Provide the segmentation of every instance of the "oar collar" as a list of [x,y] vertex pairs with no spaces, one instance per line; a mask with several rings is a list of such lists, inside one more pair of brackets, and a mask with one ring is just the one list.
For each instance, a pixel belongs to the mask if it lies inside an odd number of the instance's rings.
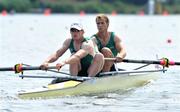
[[22,73],[23,75],[23,71],[22,66],[24,65],[20,64],[16,64],[14,67],[15,74],[16,73]]

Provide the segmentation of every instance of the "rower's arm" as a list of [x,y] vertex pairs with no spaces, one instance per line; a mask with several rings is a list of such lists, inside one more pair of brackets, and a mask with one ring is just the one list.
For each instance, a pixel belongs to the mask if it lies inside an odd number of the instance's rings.
[[124,57],[125,59],[126,53],[125,48],[122,44],[121,39],[117,36],[116,35],[114,39],[116,50],[117,48],[118,53],[116,57],[119,57],[123,59]]
[[79,50],[69,58],[64,61],[65,64],[70,64],[79,62],[82,58],[89,54],[91,54],[91,53],[93,49],[93,48],[89,42],[85,43],[87,42],[83,42],[82,46],[83,47]]
[[100,52],[97,45],[97,40],[94,35],[91,39],[91,40],[93,43],[94,48],[96,52]]
[[64,54],[69,47],[71,39],[69,38],[65,40],[61,48],[58,49],[55,53],[51,55],[46,59],[44,63],[50,63],[54,62],[60,57]]

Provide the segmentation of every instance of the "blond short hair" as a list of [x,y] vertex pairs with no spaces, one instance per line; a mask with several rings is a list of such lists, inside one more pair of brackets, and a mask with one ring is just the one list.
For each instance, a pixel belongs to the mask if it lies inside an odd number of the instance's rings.
[[105,20],[105,21],[109,26],[109,18],[104,14],[100,14],[96,16],[96,23],[98,19],[99,21],[99,19],[102,20],[100,19],[104,20]]

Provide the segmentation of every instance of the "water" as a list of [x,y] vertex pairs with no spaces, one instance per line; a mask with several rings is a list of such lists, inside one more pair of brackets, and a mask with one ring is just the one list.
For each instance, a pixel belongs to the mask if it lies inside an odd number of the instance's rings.
[[[23,100],[18,98],[17,95],[19,91],[26,90],[33,88],[40,87],[49,83],[52,79],[20,79],[17,74],[10,72],[0,72],[0,112],[31,112],[35,111],[44,112],[55,112],[59,111],[74,112],[93,112],[91,111],[100,112],[176,112],[180,111],[180,76],[179,74],[180,68],[176,66],[168,68],[167,72],[161,75],[161,78],[145,86],[132,90],[114,93],[107,93],[102,95],[90,96],[86,96],[66,97],[54,99],[42,100],[44,99],[34,100]],[[61,46],[64,39],[69,36],[69,27],[72,22],[77,21],[81,21],[85,29],[85,36],[90,36],[96,32],[95,17],[97,15],[87,15],[83,16],[75,15],[68,15],[54,15],[50,16],[38,15],[20,15],[0,16],[0,67],[13,66],[18,63],[23,63],[33,65],[40,65],[49,55],[57,50]],[[138,16],[126,15],[110,16],[110,18],[110,26],[109,30],[113,31],[121,37],[128,53],[127,58],[132,59],[151,59],[153,60],[157,58],[167,57],[176,61],[180,61],[180,46],[178,42],[180,41],[180,15],[172,16]],[[118,64],[119,67],[127,69],[132,69],[141,66],[136,64]],[[45,74],[49,75],[53,73],[50,72],[36,71],[28,71],[23,74]],[[70,55],[68,51],[59,61],[64,59]],[[67,72],[68,66],[66,66],[61,69]],[[172,43],[166,43],[169,38]]]

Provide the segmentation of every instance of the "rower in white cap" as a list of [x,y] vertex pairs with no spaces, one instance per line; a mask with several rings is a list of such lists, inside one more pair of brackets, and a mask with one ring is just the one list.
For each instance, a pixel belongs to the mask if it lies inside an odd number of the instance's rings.
[[84,35],[84,30],[81,24],[79,23],[72,23],[70,29],[71,38],[67,38],[64,42],[61,48],[58,49],[55,53],[48,57],[45,61],[41,66],[42,69],[46,69],[48,66],[48,64],[54,62],[60,57],[69,49],[72,55],[70,57],[63,61],[57,63],[56,67],[59,69],[66,64],[69,64],[70,70],[71,75],[76,76],[86,76],[93,77],[97,75],[102,69],[104,64],[104,56],[96,50],[94,46],[92,41],[82,35]]

